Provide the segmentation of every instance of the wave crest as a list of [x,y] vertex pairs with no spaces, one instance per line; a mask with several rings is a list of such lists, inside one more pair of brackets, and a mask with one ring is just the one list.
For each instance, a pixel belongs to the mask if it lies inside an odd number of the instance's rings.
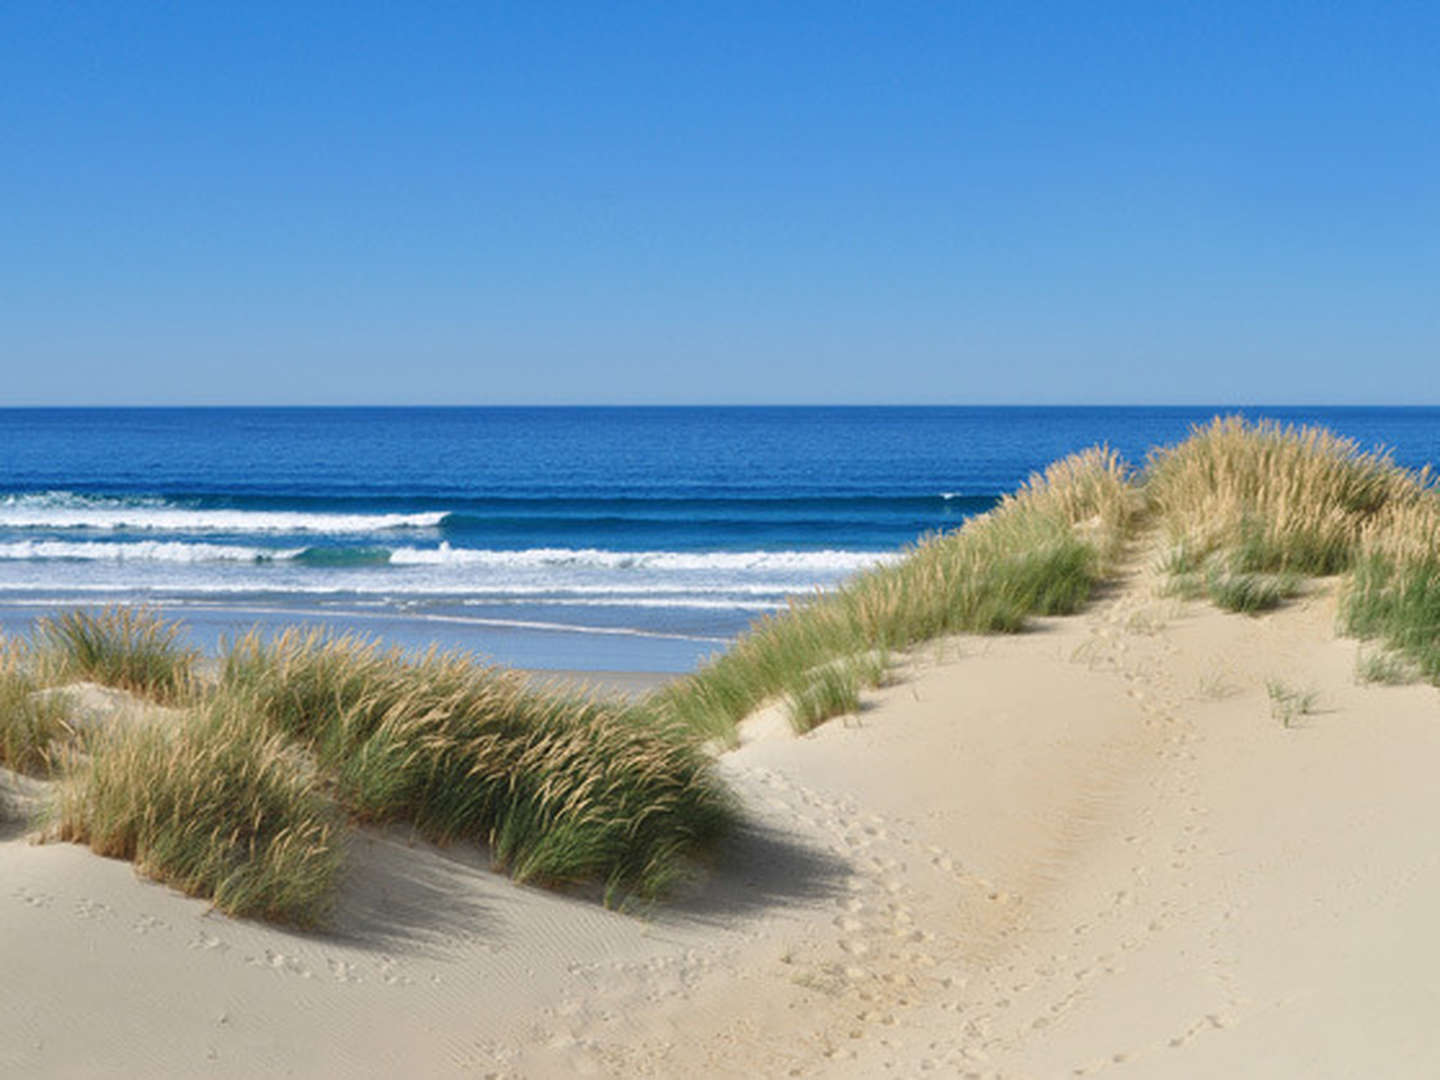
[[391,552],[390,561],[393,565],[441,565],[509,568],[590,567],[600,569],[682,571],[759,571],[845,573],[898,557],[893,552],[828,550],[744,551],[731,552],[615,551],[598,549],[540,548],[509,550],[454,548],[444,542],[435,548],[402,547]]
[[57,560],[159,562],[178,563],[226,562],[258,563],[289,559],[301,554],[301,549],[282,550],[240,546],[174,541],[143,541],[119,543],[36,540],[23,540],[0,544],[0,560],[15,561]]
[[0,527],[30,528],[262,534],[269,533],[364,534],[391,530],[437,528],[448,515],[446,511],[374,514],[186,507],[161,498],[141,496],[123,498],[83,495],[66,491],[11,494],[0,499]]

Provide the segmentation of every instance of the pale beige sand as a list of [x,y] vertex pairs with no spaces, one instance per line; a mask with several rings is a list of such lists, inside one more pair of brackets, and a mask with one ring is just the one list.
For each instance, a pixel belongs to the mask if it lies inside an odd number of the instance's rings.
[[[1356,645],[1333,635],[1333,598],[1323,586],[1289,609],[1256,620],[1153,597],[1148,580],[1132,580],[1085,614],[1016,638],[956,639],[917,657],[903,682],[872,695],[864,713],[797,740],[760,720],[744,746],[721,762],[755,821],[692,896],[643,917],[610,913],[588,901],[515,886],[459,852],[442,853],[397,834],[361,838],[336,929],[307,936],[225,918],[78,847],[27,845],[13,824],[0,847],[0,1076],[875,1076],[1400,1077],[1440,1075],[1440,1040],[1433,1035],[1440,994],[1440,863],[1429,834],[1440,815],[1440,693],[1431,687],[1363,688],[1351,679]],[[1288,729],[1271,716],[1264,684],[1271,677],[1318,691],[1318,711]]]

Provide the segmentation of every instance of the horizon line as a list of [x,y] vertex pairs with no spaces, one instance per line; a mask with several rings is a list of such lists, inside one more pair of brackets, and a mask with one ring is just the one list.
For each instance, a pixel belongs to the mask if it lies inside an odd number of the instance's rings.
[[29,403],[0,405],[0,412],[52,410],[163,410],[167,409],[326,410],[417,409],[457,411],[483,409],[805,409],[1122,409],[1145,408],[1170,409],[1308,409],[1440,409],[1440,401],[1432,402],[1234,402],[1213,401],[1177,402],[869,402],[789,402],[616,402],[566,403],[538,402],[440,403],[419,402],[385,403],[378,402],[252,403],[181,402],[173,403]]

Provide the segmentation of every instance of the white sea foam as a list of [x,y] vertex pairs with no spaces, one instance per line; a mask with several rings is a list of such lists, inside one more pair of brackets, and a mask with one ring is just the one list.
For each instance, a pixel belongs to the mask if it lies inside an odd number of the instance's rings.
[[[454,548],[444,543],[435,548],[401,547],[390,552],[389,564],[398,568],[442,568],[503,571],[633,571],[657,573],[772,573],[802,579],[814,575],[827,578],[898,558],[897,553],[835,550],[795,551],[692,552],[546,548],[511,550]],[[279,548],[180,541],[124,541],[20,540],[0,544],[0,561],[76,560],[109,562],[198,563],[286,563],[307,551],[303,548]],[[331,568],[319,567],[311,572],[324,573]]]
[[143,498],[119,499],[78,495],[67,491],[30,494],[13,494],[0,499],[0,527],[218,533],[274,533],[363,534],[393,530],[434,528],[444,520],[446,512],[371,514],[354,514],[299,511],[185,508],[161,499]]
[[597,549],[539,548],[514,551],[456,548],[444,543],[435,548],[404,547],[391,551],[390,562],[394,565],[438,565],[507,568],[544,568],[581,567],[616,570],[793,572],[830,574],[850,572],[898,558],[895,552],[825,550],[803,551],[678,552],[672,551],[610,551]]
[[264,561],[287,560],[299,554],[304,549],[271,549],[255,547],[174,541],[89,542],[43,540],[23,540],[0,544],[0,561],[70,560],[116,562],[202,563],[207,562],[254,563]]

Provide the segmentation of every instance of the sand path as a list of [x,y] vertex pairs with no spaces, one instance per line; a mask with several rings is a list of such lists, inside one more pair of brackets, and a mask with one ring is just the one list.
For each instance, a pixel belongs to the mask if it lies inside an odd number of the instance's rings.
[[[0,1075],[690,1076],[1419,1076],[1440,1074],[1440,1040],[1432,1036],[1440,961],[1440,866],[1426,835],[1440,808],[1440,697],[1432,687],[1362,688],[1352,680],[1356,644],[1333,635],[1334,589],[1323,583],[1286,610],[1254,619],[1155,596],[1149,575],[1136,569],[1087,612],[1012,638],[951,639],[914,656],[901,682],[870,695],[863,713],[796,740],[770,726],[721,763],[753,819],[693,895],[641,917],[607,912],[588,900],[515,887],[460,851],[442,853],[397,833],[362,837],[335,930],[311,937],[226,918],[74,846],[28,846],[14,825],[0,843]],[[1316,691],[1317,710],[1287,726],[1271,715],[1267,679]]]

